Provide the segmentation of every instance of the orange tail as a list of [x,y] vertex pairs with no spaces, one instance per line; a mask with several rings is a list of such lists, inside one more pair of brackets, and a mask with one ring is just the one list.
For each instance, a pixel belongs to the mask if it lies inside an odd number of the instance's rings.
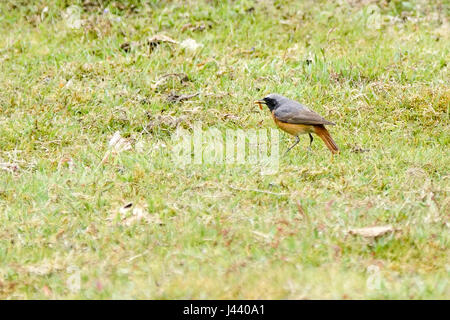
[[324,125],[314,125],[314,129],[316,134],[322,139],[328,148],[332,153],[338,153],[339,149],[327,130]]

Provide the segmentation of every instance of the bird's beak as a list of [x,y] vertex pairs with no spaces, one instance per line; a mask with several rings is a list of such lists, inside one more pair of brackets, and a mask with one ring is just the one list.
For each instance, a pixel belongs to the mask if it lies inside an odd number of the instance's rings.
[[263,100],[258,100],[253,103],[258,104],[259,107],[262,111],[263,109],[262,104],[266,104],[267,103]]

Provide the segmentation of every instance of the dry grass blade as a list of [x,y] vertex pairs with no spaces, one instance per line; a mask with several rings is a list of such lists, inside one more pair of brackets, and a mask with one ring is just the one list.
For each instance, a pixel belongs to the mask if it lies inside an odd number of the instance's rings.
[[244,191],[253,192],[269,194],[279,196],[285,196],[289,194],[285,193],[277,193],[269,191],[257,189],[254,189],[240,188],[229,185],[230,188],[234,190]]

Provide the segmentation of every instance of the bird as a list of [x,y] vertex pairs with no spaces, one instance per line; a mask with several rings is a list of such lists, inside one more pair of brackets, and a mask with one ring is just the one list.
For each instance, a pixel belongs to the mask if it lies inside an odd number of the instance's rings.
[[324,143],[333,154],[340,152],[337,145],[324,125],[335,125],[335,123],[327,120],[306,106],[300,103],[278,94],[269,94],[261,100],[254,101],[260,108],[263,111],[262,104],[266,104],[272,114],[273,119],[276,125],[282,130],[295,137],[296,141],[285,153],[286,154],[300,142],[299,135],[302,134],[308,134],[310,139],[309,149],[311,147],[313,140],[312,132],[316,134],[324,141]]

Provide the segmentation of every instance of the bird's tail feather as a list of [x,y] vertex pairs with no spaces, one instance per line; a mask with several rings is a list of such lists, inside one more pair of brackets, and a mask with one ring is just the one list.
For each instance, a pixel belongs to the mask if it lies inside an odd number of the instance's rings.
[[324,125],[315,125],[314,128],[315,132],[324,142],[328,148],[332,153],[338,153],[339,149],[335,142],[327,130]]

